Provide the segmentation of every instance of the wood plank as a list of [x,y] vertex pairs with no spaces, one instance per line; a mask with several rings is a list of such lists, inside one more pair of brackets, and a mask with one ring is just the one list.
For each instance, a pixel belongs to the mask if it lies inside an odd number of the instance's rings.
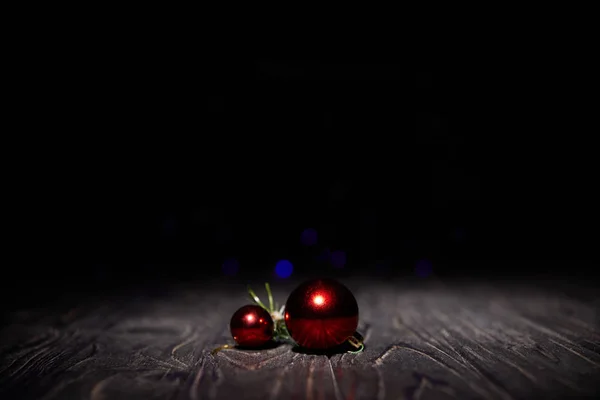
[[[598,297],[592,293],[568,294],[534,285],[432,284],[354,281],[346,282],[356,295],[360,309],[360,331],[365,337],[366,350],[359,354],[312,355],[301,352],[287,344],[256,351],[228,349],[213,355],[210,351],[221,344],[231,343],[227,325],[231,314],[247,301],[243,285],[208,285],[172,289],[160,295],[139,293],[84,302],[57,308],[21,310],[8,316],[0,332],[0,399],[202,399],[206,398],[291,399],[419,399],[434,398],[483,399],[560,398],[567,396],[593,396],[600,393],[600,319],[598,315]],[[293,285],[289,283],[276,288],[275,297],[282,304]]]

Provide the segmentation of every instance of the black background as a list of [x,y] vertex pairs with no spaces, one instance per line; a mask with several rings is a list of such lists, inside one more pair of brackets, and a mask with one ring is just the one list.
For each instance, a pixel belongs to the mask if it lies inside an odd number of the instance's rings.
[[[597,259],[596,164],[592,128],[582,128],[580,120],[591,112],[567,99],[570,85],[578,84],[571,71],[558,74],[541,60],[522,54],[496,59],[481,58],[431,59],[421,64],[372,54],[327,57],[191,54],[180,48],[132,45],[104,48],[88,41],[84,46],[41,53],[24,71],[28,78],[18,100],[28,108],[23,117],[26,157],[12,164],[10,175],[17,185],[6,192],[16,205],[7,212],[18,221],[8,234],[19,243],[16,256],[7,256],[2,284],[9,305],[38,304],[79,293],[217,278],[243,282],[277,280],[272,271],[278,259],[289,259],[294,265],[294,277],[316,275],[387,277],[413,277],[418,260],[431,261],[434,275],[426,278],[545,279],[595,283]],[[343,269],[334,268],[321,256],[326,249],[346,251],[348,261]],[[320,241],[313,247],[302,246],[299,237],[305,228],[316,228]],[[236,277],[224,277],[221,264],[232,256],[241,264]]]

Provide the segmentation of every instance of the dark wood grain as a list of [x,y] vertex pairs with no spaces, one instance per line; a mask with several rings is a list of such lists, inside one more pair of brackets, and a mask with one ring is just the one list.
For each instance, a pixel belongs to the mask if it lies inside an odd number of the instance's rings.
[[[348,281],[348,285],[356,295],[360,309],[360,332],[365,336],[366,350],[360,354],[309,355],[285,345],[258,351],[224,350],[214,355],[209,352],[219,345],[231,342],[227,324],[232,313],[247,301],[243,285],[217,285],[177,288],[161,295],[108,296],[58,309],[23,310],[8,315],[8,323],[0,333],[0,399],[202,399],[207,398],[284,399],[425,399],[429,398],[486,399],[556,398],[598,395],[600,379],[600,322],[598,316],[598,299],[593,293],[576,290],[568,292],[528,285],[506,285],[458,284],[447,286],[437,283],[418,285]],[[293,285],[288,284],[277,287],[276,298],[282,304]]]

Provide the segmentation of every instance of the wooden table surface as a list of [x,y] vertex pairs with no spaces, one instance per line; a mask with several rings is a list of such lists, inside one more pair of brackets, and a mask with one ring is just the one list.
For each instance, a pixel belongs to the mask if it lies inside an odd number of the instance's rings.
[[[425,283],[421,284],[348,280],[343,282],[355,293],[360,309],[359,331],[365,336],[366,350],[359,354],[314,355],[302,353],[287,344],[259,351],[224,350],[213,356],[210,351],[219,345],[232,342],[228,329],[229,318],[238,307],[248,303],[244,285],[219,283],[207,285],[179,287],[152,293],[140,291],[112,296],[100,296],[74,304],[18,311],[6,316],[0,335],[0,399],[202,399],[206,398],[283,399],[452,399],[510,399],[597,396],[600,392],[600,336],[599,301],[594,292],[573,288],[563,290],[532,284]],[[294,283],[274,284],[275,299],[283,304]]]

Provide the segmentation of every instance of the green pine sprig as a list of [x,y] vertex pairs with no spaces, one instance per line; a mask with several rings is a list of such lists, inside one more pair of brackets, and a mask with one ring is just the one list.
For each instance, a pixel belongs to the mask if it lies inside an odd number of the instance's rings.
[[265,288],[268,298],[269,307],[267,307],[260,299],[252,289],[248,285],[248,292],[250,297],[253,302],[267,311],[272,317],[274,324],[274,340],[280,341],[293,342],[293,340],[289,334],[283,317],[285,308],[285,306],[279,307],[278,303],[274,302],[272,292],[269,283],[265,283]]
[[[287,329],[284,318],[285,305],[280,308],[273,298],[271,289],[269,283],[265,283],[265,289],[267,293],[269,306],[267,307],[260,299],[252,289],[248,285],[248,292],[250,297],[253,302],[267,311],[272,317],[274,324],[274,340],[294,344],[295,343]],[[352,336],[347,339],[348,343],[356,349],[355,351],[348,350],[348,353],[357,354],[364,351],[364,344],[362,340]]]

